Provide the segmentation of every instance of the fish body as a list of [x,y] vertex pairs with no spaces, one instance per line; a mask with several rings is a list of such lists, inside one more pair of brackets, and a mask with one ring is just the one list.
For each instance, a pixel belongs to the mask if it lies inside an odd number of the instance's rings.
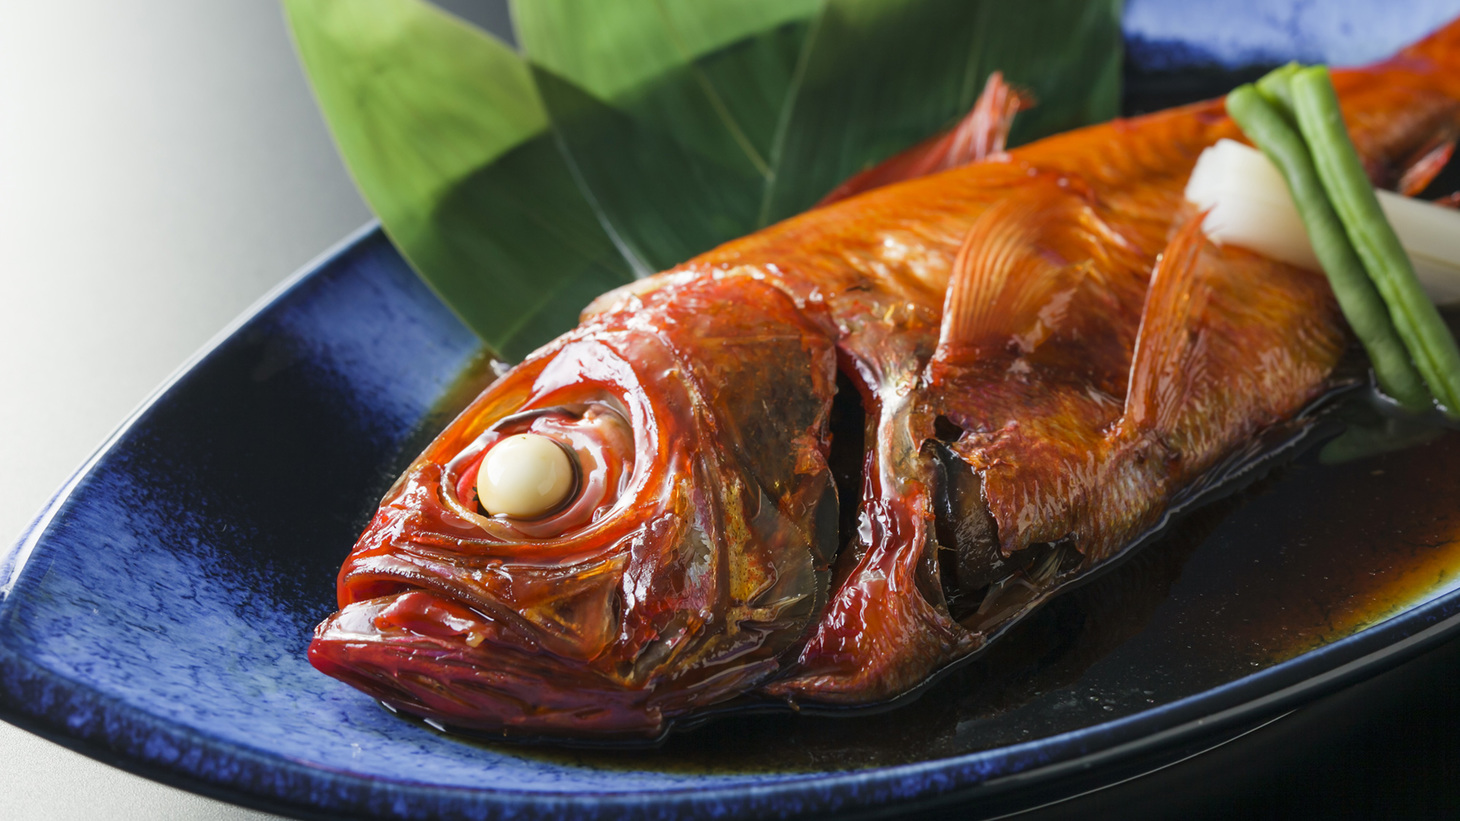
[[[1206,241],[1183,187],[1201,150],[1240,133],[1215,101],[1068,133],[937,173],[841,199],[598,298],[576,329],[544,347],[485,391],[406,469],[339,573],[339,611],[320,625],[309,652],[315,666],[403,710],[448,724],[522,736],[659,737],[678,721],[746,695],[811,705],[863,706],[893,699],[978,650],[1053,593],[1120,555],[1181,503],[1256,455],[1274,433],[1301,428],[1301,412],[1328,391],[1349,338],[1324,275]],[[1355,145],[1377,182],[1392,181],[1460,130],[1460,78],[1447,63],[1460,53],[1460,25],[1454,24],[1383,64],[1333,75]],[[550,515],[526,521],[488,514],[475,500],[475,473],[494,444],[518,432],[546,436],[572,452],[579,470],[576,494]]]

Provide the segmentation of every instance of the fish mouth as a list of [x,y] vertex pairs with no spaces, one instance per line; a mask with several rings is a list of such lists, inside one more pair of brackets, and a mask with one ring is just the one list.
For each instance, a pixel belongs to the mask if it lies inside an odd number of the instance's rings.
[[655,738],[666,730],[665,717],[648,690],[632,689],[585,666],[565,664],[560,657],[532,645],[532,638],[515,625],[489,617],[430,589],[413,588],[347,605],[319,625],[307,652],[310,661],[318,670],[350,684],[395,709],[416,715],[436,725],[523,738],[543,734],[595,737]]

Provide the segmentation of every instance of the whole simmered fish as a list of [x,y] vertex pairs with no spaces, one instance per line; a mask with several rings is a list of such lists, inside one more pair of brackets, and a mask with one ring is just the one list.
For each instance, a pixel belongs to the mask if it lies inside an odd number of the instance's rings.
[[[527,736],[660,736],[675,721],[743,696],[812,705],[862,705],[891,700],[980,648],[1053,593],[1124,552],[1186,499],[1237,470],[1302,422],[1301,412],[1329,389],[1349,337],[1323,274],[1208,242],[1182,192],[1199,152],[1220,138],[1242,138],[1218,101],[1084,129],[1004,153],[1000,136],[1022,101],[995,80],[964,127],[843,186],[826,205],[597,299],[575,330],[546,346],[491,386],[406,470],[358,541],[339,575],[339,611],[320,625],[308,652],[314,665],[397,708],[447,724]],[[1454,24],[1384,64],[1333,74],[1352,136],[1376,183],[1388,185],[1460,134],[1460,27]],[[527,441],[570,471],[540,512],[482,499],[507,451]]]

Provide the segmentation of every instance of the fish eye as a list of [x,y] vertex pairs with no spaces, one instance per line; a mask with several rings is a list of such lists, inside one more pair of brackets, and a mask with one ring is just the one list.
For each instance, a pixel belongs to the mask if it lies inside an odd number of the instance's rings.
[[576,454],[555,439],[538,433],[521,433],[501,439],[486,451],[476,476],[477,500],[488,515],[522,519],[536,519],[560,509],[573,497],[577,488],[580,469]]
[[527,409],[499,419],[446,464],[446,486],[463,512],[480,517],[477,523],[501,540],[560,538],[598,521],[616,507],[634,473],[636,458],[633,429],[624,410],[610,402],[594,402]]

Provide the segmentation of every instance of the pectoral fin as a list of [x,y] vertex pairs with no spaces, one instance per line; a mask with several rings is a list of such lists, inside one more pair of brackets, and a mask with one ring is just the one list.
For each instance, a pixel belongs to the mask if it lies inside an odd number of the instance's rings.
[[1207,362],[1204,352],[1207,340],[1205,328],[1195,321],[1202,313],[1211,292],[1199,275],[1198,257],[1206,239],[1201,229],[1203,215],[1189,221],[1174,237],[1160,257],[1154,270],[1143,311],[1132,360],[1124,417],[1127,426],[1159,432],[1169,432],[1193,388],[1201,382]]
[[1210,469],[1218,460],[1234,456],[1238,464],[1250,462],[1256,454],[1233,453],[1227,443],[1251,441],[1259,432],[1279,426],[1325,389],[1330,372],[1344,348],[1345,336],[1332,293],[1321,273],[1278,263],[1237,248],[1215,246],[1204,237],[1200,215],[1179,228],[1154,267],[1132,355],[1127,396],[1116,436],[1129,441],[1157,442],[1174,475],[1190,477]]
[[1093,273],[1080,263],[1089,259],[1082,232],[1088,206],[1054,179],[1039,179],[991,205],[971,226],[955,259],[945,299],[938,346],[933,358],[935,364],[958,364],[995,349],[1018,348],[1027,353],[1038,347],[1054,329],[1054,313],[1059,313],[1060,293],[1069,293]]

